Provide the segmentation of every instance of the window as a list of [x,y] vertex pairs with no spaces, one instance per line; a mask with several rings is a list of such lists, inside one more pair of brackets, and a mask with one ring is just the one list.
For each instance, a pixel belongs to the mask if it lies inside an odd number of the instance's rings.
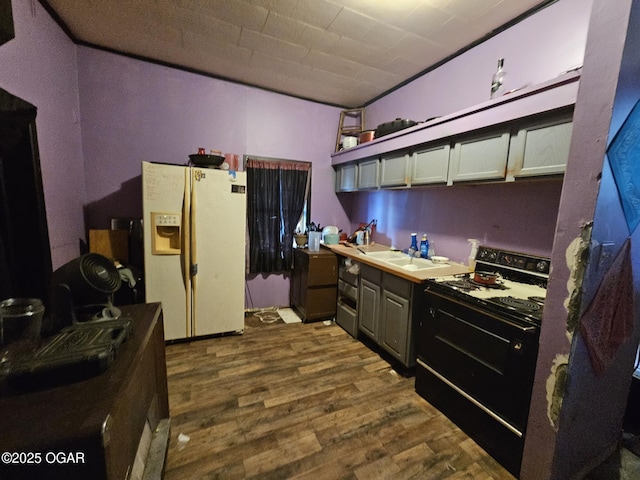
[[307,162],[264,158],[245,156],[245,164],[247,175],[247,192],[249,243],[249,273],[273,273],[291,270],[293,255],[293,238],[296,228],[301,224],[306,226],[307,222],[311,172],[311,163]]

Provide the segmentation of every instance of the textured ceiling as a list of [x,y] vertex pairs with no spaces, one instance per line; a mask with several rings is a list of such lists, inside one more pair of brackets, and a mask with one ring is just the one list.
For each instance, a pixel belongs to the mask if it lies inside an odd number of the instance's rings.
[[325,103],[347,107],[361,106],[481,39],[533,9],[551,0],[533,0],[40,0],[76,42],[103,48],[205,74]]

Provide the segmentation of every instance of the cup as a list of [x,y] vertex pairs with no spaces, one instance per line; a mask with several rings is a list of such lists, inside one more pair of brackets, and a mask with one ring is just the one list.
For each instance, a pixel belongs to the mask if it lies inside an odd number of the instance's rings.
[[225,162],[229,165],[229,170],[234,171],[238,171],[239,165],[239,155],[237,154],[230,153],[226,153],[224,154],[225,158]]
[[42,321],[45,309],[41,300],[32,298],[10,298],[0,302],[0,368],[5,363],[19,358],[36,350],[40,344]]
[[342,143],[344,149],[347,149],[355,147],[358,143],[357,137],[353,137],[349,136],[344,138]]
[[309,234],[308,247],[310,251],[319,251],[320,249],[320,241],[322,233],[320,232],[309,232]]

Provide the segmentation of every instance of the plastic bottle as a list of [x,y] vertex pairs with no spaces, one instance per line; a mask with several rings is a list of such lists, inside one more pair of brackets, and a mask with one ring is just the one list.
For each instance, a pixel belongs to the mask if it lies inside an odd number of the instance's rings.
[[435,242],[432,240],[430,240],[428,246],[428,255],[427,253],[428,258],[431,258],[436,255],[435,250]]
[[475,271],[476,257],[476,256],[478,249],[478,245],[479,243],[477,239],[468,239],[468,241],[471,245],[471,249],[468,260],[469,261],[468,265],[469,269],[471,272]]
[[417,233],[411,233],[411,241],[410,250],[413,250],[413,254],[414,253],[418,251],[417,238]]
[[498,67],[497,72],[492,75],[491,91],[490,98],[493,99],[503,95],[504,93],[504,78],[506,74],[503,68],[504,66],[504,59],[500,58],[498,61]]
[[429,244],[429,242],[425,233],[422,237],[420,247],[420,256],[425,259],[428,258]]

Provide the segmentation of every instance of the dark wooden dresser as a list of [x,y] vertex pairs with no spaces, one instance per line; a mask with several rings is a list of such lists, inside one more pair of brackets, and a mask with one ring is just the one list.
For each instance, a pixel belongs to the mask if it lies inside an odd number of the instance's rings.
[[290,299],[291,307],[298,312],[304,322],[333,318],[336,313],[337,287],[338,277],[337,256],[332,252],[327,250],[313,251],[306,249],[294,249],[294,268],[292,272],[290,284]]
[[[169,413],[162,311],[159,303],[122,306],[123,317],[130,317],[133,328],[128,338],[120,347],[112,364],[103,373],[63,385],[53,385],[43,389],[19,391],[5,383],[0,383],[0,478],[4,480],[22,478],[70,479],[129,479],[161,475],[169,433]],[[136,461],[139,445],[145,459]]]

